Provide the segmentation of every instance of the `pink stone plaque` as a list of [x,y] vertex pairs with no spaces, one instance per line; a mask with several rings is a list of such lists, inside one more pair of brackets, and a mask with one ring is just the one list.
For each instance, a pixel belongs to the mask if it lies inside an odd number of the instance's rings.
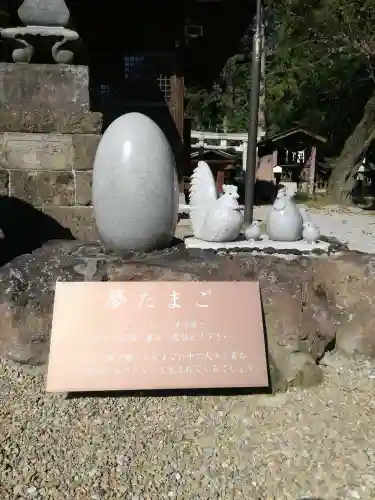
[[47,392],[107,391],[124,390],[190,389],[268,387],[268,375],[259,286],[256,282],[57,282],[56,287],[47,383]]

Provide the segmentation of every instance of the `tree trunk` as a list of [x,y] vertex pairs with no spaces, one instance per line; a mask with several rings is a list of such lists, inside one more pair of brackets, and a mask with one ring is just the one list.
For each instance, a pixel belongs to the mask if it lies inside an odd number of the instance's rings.
[[332,196],[336,202],[342,204],[351,203],[351,196],[356,180],[355,178],[361,162],[361,158],[367,150],[375,138],[375,91],[368,101],[364,109],[363,117],[345,143],[342,152],[332,163],[332,173],[328,187],[328,194]]

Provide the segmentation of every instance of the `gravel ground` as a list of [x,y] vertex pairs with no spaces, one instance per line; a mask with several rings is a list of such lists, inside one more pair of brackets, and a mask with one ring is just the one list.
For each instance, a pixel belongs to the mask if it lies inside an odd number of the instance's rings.
[[118,499],[157,500],[161,499],[284,500],[320,499],[325,500],[375,499],[375,365],[361,358],[353,362],[330,353],[325,359],[326,380],[322,386],[307,390],[296,389],[276,396],[206,397],[88,398],[66,399],[65,395],[44,394],[44,375],[30,368],[26,370],[0,359],[0,392],[2,399],[0,415],[0,499],[67,499],[71,500]]

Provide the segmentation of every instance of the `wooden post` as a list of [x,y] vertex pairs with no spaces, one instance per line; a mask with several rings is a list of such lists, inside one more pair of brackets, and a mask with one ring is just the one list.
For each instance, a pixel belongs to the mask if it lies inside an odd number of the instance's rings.
[[184,120],[183,135],[184,133],[183,148],[184,152],[183,153],[183,158],[182,171],[180,174],[182,181],[182,191],[181,190],[181,184],[180,187],[180,192],[184,192],[185,193],[184,177],[188,174],[190,178],[192,169],[191,160],[191,119],[187,118]]
[[278,151],[277,149],[273,151],[273,167],[277,166],[278,164]]
[[316,148],[314,145],[311,149],[310,161],[309,174],[309,186],[308,184],[309,192],[309,196],[313,196],[315,189],[315,181],[316,161]]
[[220,169],[217,173],[216,183],[218,194],[221,194],[223,185],[225,182],[225,172],[221,170]]
[[[182,186],[181,179],[182,178],[188,165],[186,156],[187,152],[184,142],[186,135],[184,131],[185,122],[184,117],[184,85],[183,60],[183,49],[181,39],[175,39],[175,48],[172,59],[174,71],[170,78],[171,92],[170,98],[168,105],[170,111],[180,140],[175,153],[177,166],[178,176],[180,180],[179,184],[180,194]],[[190,156],[189,143],[188,148],[189,162],[190,160]]]

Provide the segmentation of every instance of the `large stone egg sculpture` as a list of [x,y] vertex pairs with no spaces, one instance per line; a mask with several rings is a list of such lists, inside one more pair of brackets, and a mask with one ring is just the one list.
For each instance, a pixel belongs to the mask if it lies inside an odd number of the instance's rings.
[[138,113],[128,113],[115,120],[105,132],[99,144],[94,162],[93,179],[93,205],[97,228],[104,242],[109,249],[124,251],[150,251],[168,246],[174,236],[178,217],[178,185],[175,160],[171,147],[166,137],[157,124],[145,115]]

